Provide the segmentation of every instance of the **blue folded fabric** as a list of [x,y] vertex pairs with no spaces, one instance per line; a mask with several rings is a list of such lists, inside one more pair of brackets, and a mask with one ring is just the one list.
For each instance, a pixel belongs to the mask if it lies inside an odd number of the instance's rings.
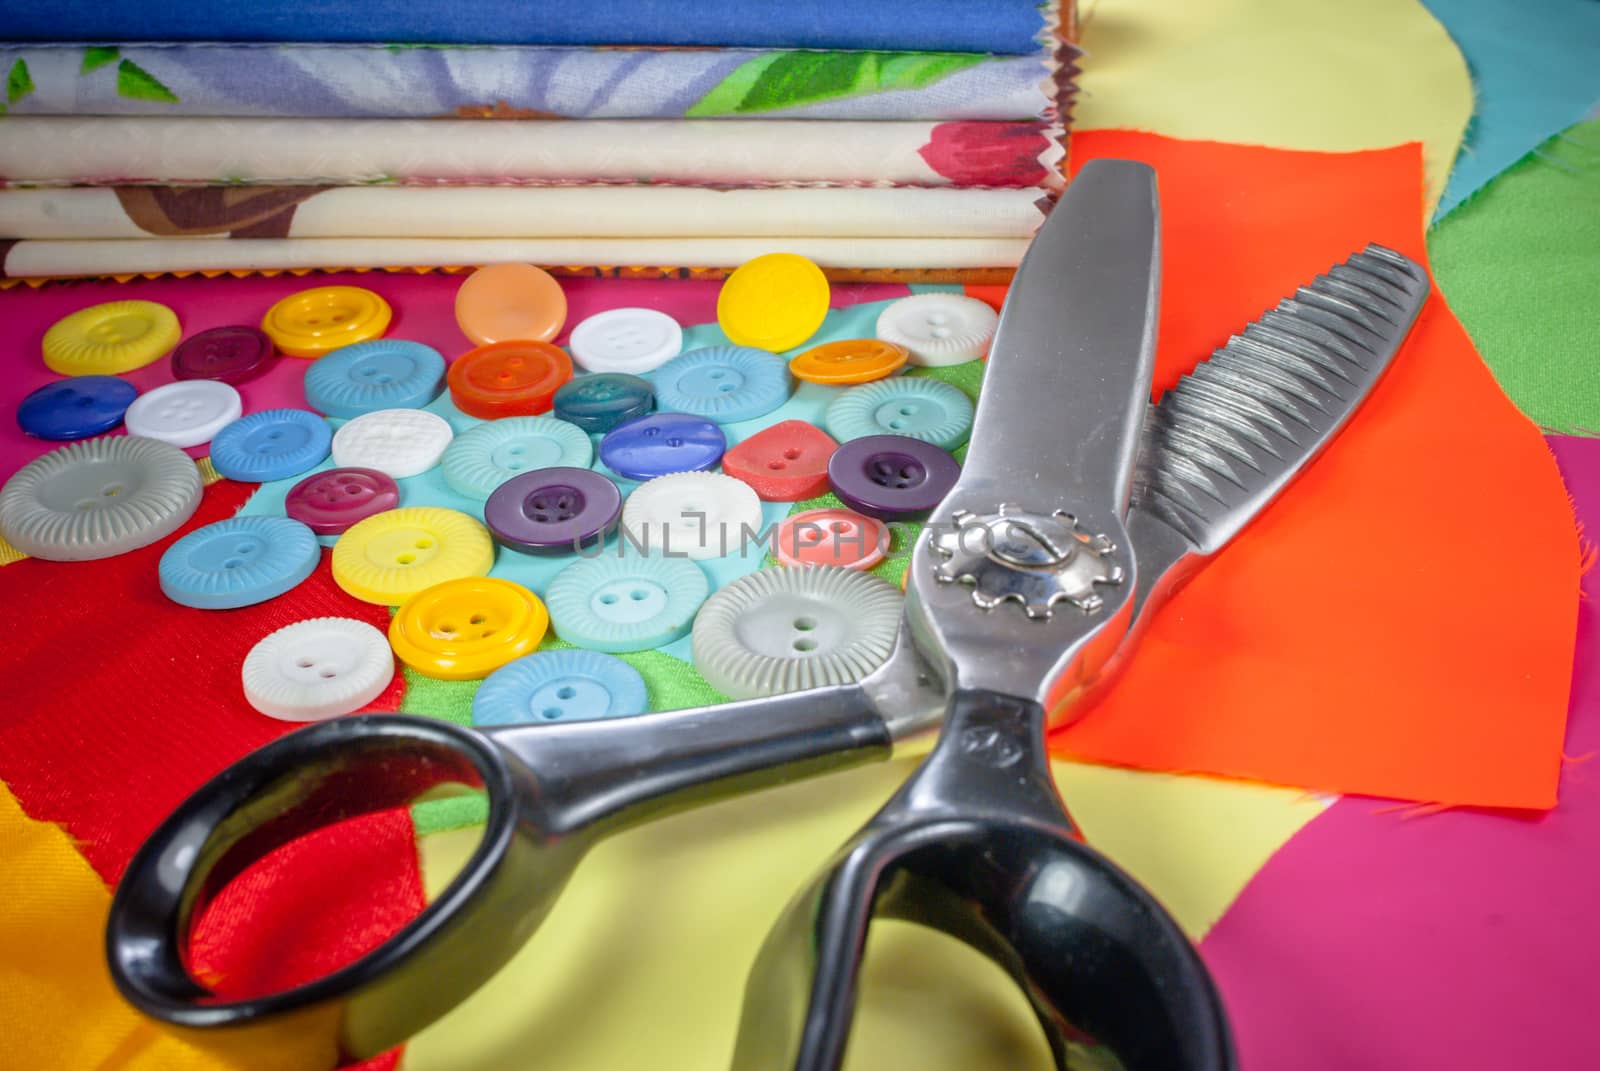
[[571,45],[678,45],[844,49],[928,50],[1020,54],[1036,51],[1051,8],[1037,0],[790,0],[782,3],[753,3],[748,0],[607,0],[472,0],[435,4],[404,0],[231,0],[227,3],[196,4],[191,0],[52,0],[0,0],[0,32],[7,40],[110,43],[164,41],[451,43]]

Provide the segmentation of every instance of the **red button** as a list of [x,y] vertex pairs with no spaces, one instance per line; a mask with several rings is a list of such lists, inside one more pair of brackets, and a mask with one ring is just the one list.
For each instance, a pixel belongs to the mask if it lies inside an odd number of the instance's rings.
[[453,402],[463,413],[486,420],[509,416],[536,415],[551,410],[555,391],[572,377],[572,365],[569,357],[562,349],[549,343],[529,340],[515,340],[480,346],[458,357],[449,368],[447,379]]
[[751,486],[761,499],[769,501],[797,501],[823,494],[828,489],[827,464],[838,444],[823,431],[804,421],[788,420],[767,428],[729,449],[722,459],[723,472]]
[[859,570],[868,569],[882,561],[888,552],[892,536],[883,522],[843,509],[818,509],[795,514],[781,522],[776,533],[772,554],[780,563],[790,566],[813,566],[828,565]]

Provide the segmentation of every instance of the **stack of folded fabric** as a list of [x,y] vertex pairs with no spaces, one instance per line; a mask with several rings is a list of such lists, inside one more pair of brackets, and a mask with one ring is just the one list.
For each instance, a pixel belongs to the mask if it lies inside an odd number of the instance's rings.
[[261,0],[203,7],[65,0],[12,13],[0,54],[7,81],[0,146],[0,277],[108,275],[178,271],[460,265],[517,259],[562,268],[723,269],[778,248],[807,255],[835,273],[1006,269],[1016,263],[1057,186],[1075,65],[1070,2],[924,0],[798,0],[782,7],[717,0],[682,6],[643,0],[598,0],[568,7],[485,0],[418,10],[394,1],[324,0],[313,20]]

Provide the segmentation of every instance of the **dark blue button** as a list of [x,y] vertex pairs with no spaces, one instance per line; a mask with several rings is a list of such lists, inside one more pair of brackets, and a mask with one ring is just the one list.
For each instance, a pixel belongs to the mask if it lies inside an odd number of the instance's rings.
[[596,373],[575,378],[560,388],[554,396],[554,415],[593,434],[604,434],[621,424],[649,413],[654,407],[654,395],[652,385],[643,378],[623,373]]
[[726,439],[720,427],[710,421],[686,414],[672,413],[655,413],[613,428],[600,443],[599,452],[602,463],[613,472],[626,479],[642,481],[671,473],[709,470],[718,463],[726,449]]
[[59,441],[80,439],[108,431],[122,423],[125,412],[138,393],[132,385],[114,376],[87,375],[54,382],[31,392],[18,405],[16,413],[17,423],[26,434],[43,439]]

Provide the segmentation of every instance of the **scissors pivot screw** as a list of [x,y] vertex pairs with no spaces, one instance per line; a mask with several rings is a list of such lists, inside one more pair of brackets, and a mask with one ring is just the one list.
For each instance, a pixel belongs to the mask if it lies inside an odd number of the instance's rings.
[[1049,620],[1055,603],[1066,601],[1088,614],[1100,610],[1104,601],[1095,586],[1122,583],[1125,570],[1109,557],[1117,548],[1106,536],[1079,531],[1075,516],[1060,509],[1043,515],[1008,503],[992,514],[976,514],[964,510],[954,513],[952,526],[930,532],[930,546],[946,559],[935,568],[936,581],[971,585],[974,604],[987,611],[1008,600],[1021,604],[1030,619]]

